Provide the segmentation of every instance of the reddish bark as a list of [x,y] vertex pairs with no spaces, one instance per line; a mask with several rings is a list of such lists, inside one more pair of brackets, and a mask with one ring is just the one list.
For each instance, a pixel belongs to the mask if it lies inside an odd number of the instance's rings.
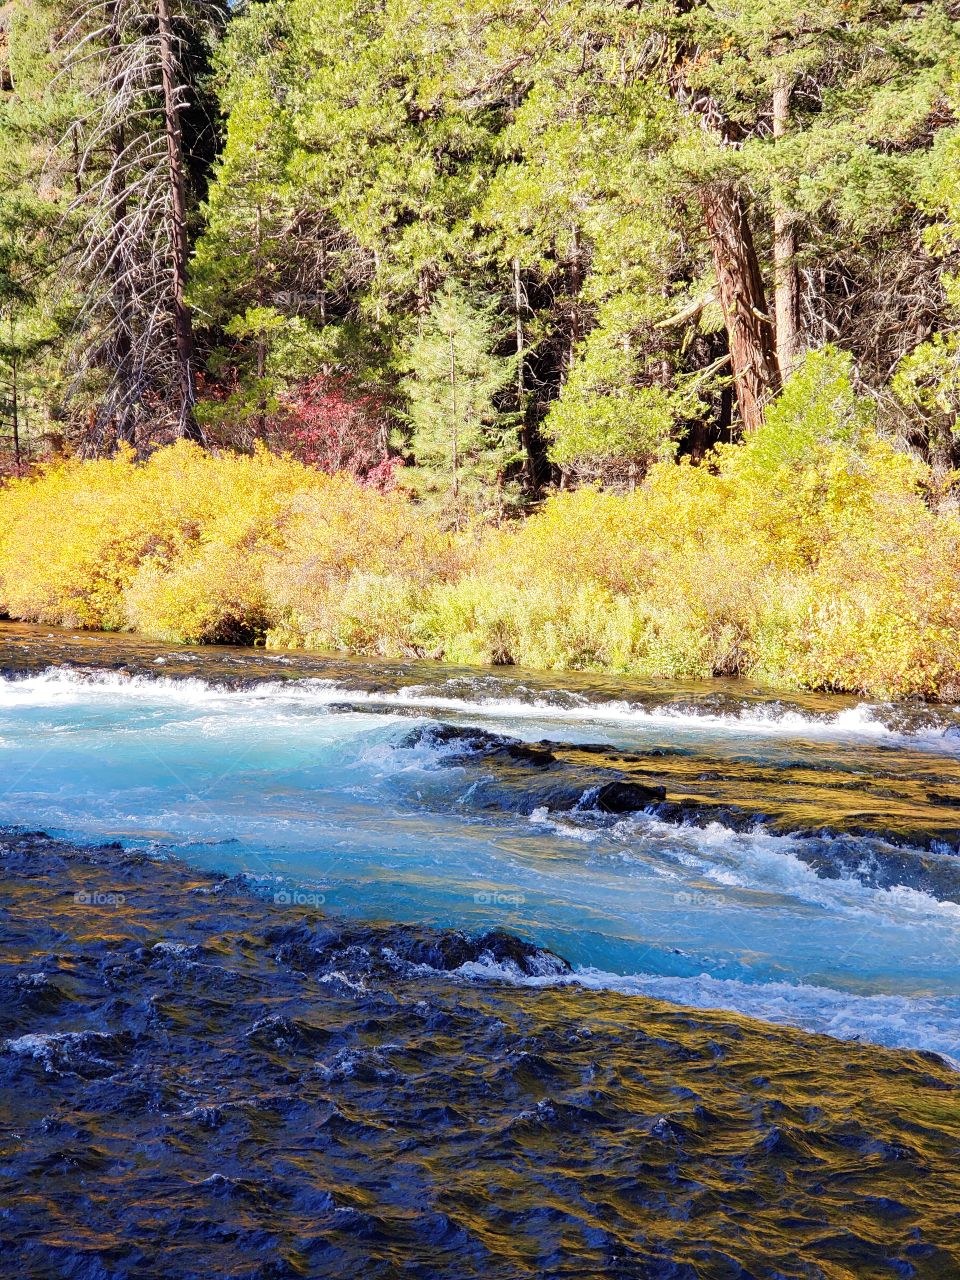
[[762,424],[765,406],[780,388],[780,375],[774,343],[773,326],[767,309],[761,273],[742,193],[732,181],[721,181],[704,188],[701,197],[706,226],[711,240],[720,301],[726,325],[734,384],[744,432],[752,432]]

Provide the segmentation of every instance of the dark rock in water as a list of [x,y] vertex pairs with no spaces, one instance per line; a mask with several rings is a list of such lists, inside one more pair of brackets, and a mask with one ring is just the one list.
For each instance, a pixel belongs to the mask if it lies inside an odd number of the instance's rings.
[[397,746],[403,749],[411,749],[422,745],[435,746],[455,745],[465,754],[476,754],[497,746],[509,740],[503,736],[472,727],[443,723],[432,722],[418,726],[404,735]]
[[470,962],[485,961],[513,966],[519,973],[528,976],[541,976],[551,973],[556,975],[572,972],[569,963],[549,951],[530,944],[503,930],[493,930],[471,938],[459,932],[443,934],[438,940],[430,942],[424,950],[415,946],[406,949],[405,958],[420,963],[425,963],[436,969],[449,971],[457,969]]
[[551,749],[552,744],[545,742],[530,744],[514,738],[476,728],[443,723],[430,723],[420,726],[405,735],[399,744],[400,748],[414,748],[421,745],[437,747],[449,746],[455,749],[446,757],[449,764],[464,758],[503,756],[508,759],[542,767],[556,763],[556,758]]
[[602,812],[618,814],[643,810],[654,804],[662,803],[666,797],[665,787],[648,785],[627,780],[619,780],[604,784],[598,791],[595,800],[596,808]]
[[445,765],[483,769],[473,802],[480,807],[527,813],[541,807],[562,813],[585,805],[606,813],[619,814],[642,809],[665,799],[665,789],[659,784],[630,779],[619,765],[623,756],[604,744],[571,744],[543,741],[532,744],[504,735],[466,726],[430,722],[407,733],[398,745],[403,749],[425,745],[448,748],[440,758]]
[[[237,878],[221,879],[111,848],[81,850],[23,834],[0,839],[0,1274],[25,1280],[194,1280],[308,1276],[334,1280],[545,1280],[560,1276],[642,1280],[908,1275],[933,1280],[960,1275],[960,1077],[930,1054],[888,1051],[576,986],[561,960],[499,929],[476,938],[412,927],[357,924],[263,902]],[[467,981],[458,971],[471,960],[496,962],[514,982]],[[562,983],[524,986],[523,974],[555,974]],[[122,901],[103,892],[123,883]]]
[[545,767],[556,763],[557,759],[550,748],[549,744],[543,743],[530,744],[520,743],[512,743],[507,746],[506,750],[512,759],[523,761],[538,767]]
[[692,799],[666,800],[658,804],[654,811],[656,817],[662,821],[680,825],[703,826],[716,822],[736,832],[746,832],[766,822],[766,814],[739,808],[729,804],[708,804]]
[[473,936],[458,930],[437,932],[401,925],[375,926],[324,920],[321,924],[302,922],[267,929],[266,941],[276,948],[276,960],[303,973],[345,975],[354,980],[389,979],[423,968],[450,973],[471,962],[483,961],[512,966],[520,976],[570,973],[570,965],[560,957],[499,929]]
[[[776,766],[734,762],[725,769],[704,769],[702,755],[679,748],[653,750],[644,754],[625,752],[607,744],[546,741],[530,744],[479,728],[427,722],[404,736],[400,746],[434,745],[443,748],[438,762],[473,773],[468,795],[473,808],[530,814],[541,807],[556,813],[573,813],[583,822],[645,811],[666,824],[701,827],[717,823],[739,834],[761,827],[773,834],[799,837],[789,851],[829,880],[849,875],[874,888],[911,887],[943,900],[960,901],[960,825],[956,821],[960,794],[931,789],[923,778],[907,796],[884,780],[855,781],[846,813],[837,804],[847,793],[831,791],[829,818],[825,821],[822,781],[814,772],[811,803],[805,808],[793,777],[781,775]],[[915,813],[919,803],[939,806],[937,825],[904,825],[903,815]],[[864,806],[886,801],[896,822],[870,821]],[[459,803],[462,797],[454,791],[450,803]]]

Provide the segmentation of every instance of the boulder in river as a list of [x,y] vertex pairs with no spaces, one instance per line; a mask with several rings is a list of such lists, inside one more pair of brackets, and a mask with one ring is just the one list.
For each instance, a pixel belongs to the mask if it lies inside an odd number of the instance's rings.
[[617,814],[639,811],[652,805],[664,802],[666,798],[666,792],[664,786],[644,784],[628,779],[617,779],[601,786],[595,798],[595,807],[602,812]]

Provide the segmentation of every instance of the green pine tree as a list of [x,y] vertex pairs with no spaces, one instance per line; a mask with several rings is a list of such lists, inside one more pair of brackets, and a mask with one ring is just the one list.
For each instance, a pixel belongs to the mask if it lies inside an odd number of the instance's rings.
[[436,296],[419,333],[409,343],[402,362],[405,373],[401,383],[407,404],[405,419],[409,428],[408,446],[415,462],[404,475],[418,495],[444,508],[456,524],[471,512],[486,510],[501,512],[512,495],[508,479],[510,468],[519,458],[517,414],[501,410],[500,401],[516,379],[516,357],[496,355],[498,340],[495,301],[470,299],[460,285],[448,281]]

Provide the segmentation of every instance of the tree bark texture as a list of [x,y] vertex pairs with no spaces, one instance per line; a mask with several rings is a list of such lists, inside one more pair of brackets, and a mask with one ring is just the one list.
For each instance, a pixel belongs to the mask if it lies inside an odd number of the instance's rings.
[[733,379],[744,432],[749,433],[761,426],[766,404],[779,391],[780,379],[771,320],[768,314],[759,264],[742,193],[732,181],[718,181],[705,188],[701,194],[705,223],[711,241],[719,295],[727,331]]

